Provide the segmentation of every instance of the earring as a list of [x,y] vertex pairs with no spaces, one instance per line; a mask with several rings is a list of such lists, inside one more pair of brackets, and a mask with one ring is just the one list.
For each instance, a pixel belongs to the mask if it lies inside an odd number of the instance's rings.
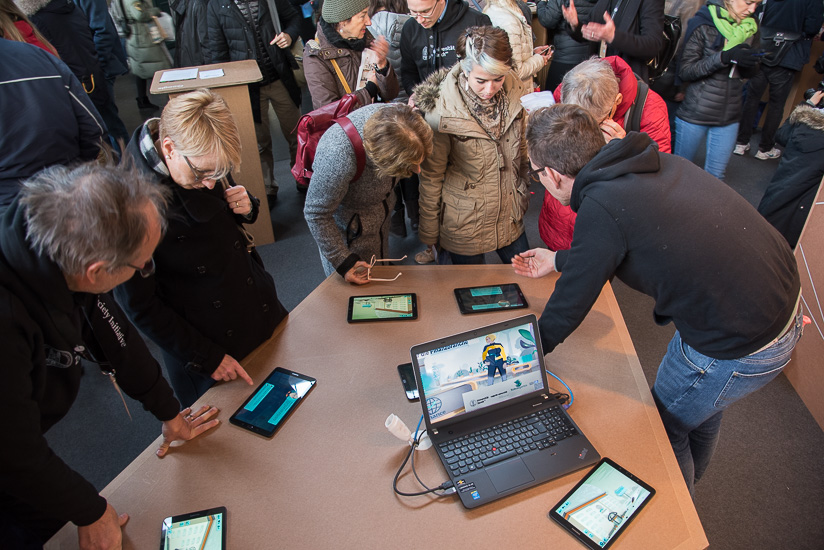
[[170,155],[166,155],[165,158],[169,160],[170,160],[171,156],[170,158]]

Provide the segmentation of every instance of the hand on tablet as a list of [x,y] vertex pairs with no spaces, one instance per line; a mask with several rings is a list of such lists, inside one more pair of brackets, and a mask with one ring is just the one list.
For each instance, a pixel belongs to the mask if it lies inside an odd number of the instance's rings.
[[240,364],[233,358],[230,355],[226,354],[216,370],[212,373],[211,378],[217,381],[229,381],[237,379],[239,377],[245,381],[250,385],[253,385],[253,381]]
[[514,256],[512,264],[516,274],[533,278],[540,278],[556,270],[554,264],[555,252],[546,249],[535,248]]
[[365,284],[369,282],[369,273],[368,275],[369,264],[363,261],[359,261],[345,274],[344,279],[349,283],[361,285]]
[[192,412],[191,408],[187,408],[182,411],[174,418],[168,421],[163,422],[162,428],[163,442],[156,452],[156,454],[159,458],[163,458],[168,451],[173,441],[179,440],[188,441],[219,424],[219,420],[213,417],[218,413],[218,409],[204,404],[197,412]]

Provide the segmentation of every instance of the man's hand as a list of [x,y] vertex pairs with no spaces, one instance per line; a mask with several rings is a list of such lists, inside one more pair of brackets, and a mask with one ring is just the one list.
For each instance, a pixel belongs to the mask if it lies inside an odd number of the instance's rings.
[[539,278],[555,271],[554,264],[555,252],[541,248],[535,248],[514,256],[512,262],[513,267],[516,274],[532,278]]
[[188,441],[219,424],[219,420],[213,417],[218,413],[218,409],[204,404],[196,413],[192,413],[191,408],[187,408],[182,411],[174,418],[168,421],[163,422],[162,428],[163,442],[156,452],[156,454],[159,458],[163,458],[168,451],[173,441],[179,440]]
[[626,132],[618,123],[611,119],[606,119],[599,125],[602,132],[607,143],[614,139],[621,139],[626,136]]
[[581,31],[584,39],[597,42],[604,41],[609,44],[614,40],[616,28],[614,22],[608,13],[609,12],[604,12],[604,24],[600,24],[591,22],[583,26]]
[[239,377],[246,381],[251,386],[253,383],[252,379],[238,362],[228,354],[226,354],[216,370],[212,373],[211,378],[217,381],[229,381],[237,379]]
[[285,49],[290,47],[292,43],[292,38],[288,33],[282,32],[276,36],[270,43],[270,45],[277,45],[280,49]]
[[369,282],[368,273],[369,264],[363,261],[359,261],[344,275],[344,280],[350,283],[361,285]]
[[387,56],[389,52],[389,44],[385,37],[380,36],[372,42],[369,49],[373,51],[377,56],[377,64],[379,69],[383,70],[387,64]]
[[107,503],[106,510],[101,518],[89,525],[77,527],[79,548],[82,550],[118,550],[122,548],[122,526],[125,525],[129,518],[127,514],[118,515],[112,506]]
[[578,15],[574,4],[574,0],[569,0],[569,5],[568,7],[562,3],[562,12],[564,18],[573,30],[577,28],[579,24]]

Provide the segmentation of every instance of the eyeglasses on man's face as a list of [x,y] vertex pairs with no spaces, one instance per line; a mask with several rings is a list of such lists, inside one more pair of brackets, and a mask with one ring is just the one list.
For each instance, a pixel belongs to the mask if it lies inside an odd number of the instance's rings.
[[135,266],[131,264],[127,263],[126,266],[134,269],[140,274],[142,278],[147,278],[155,272],[155,263],[153,257],[149,257],[151,258],[141,267]]
[[205,180],[215,180],[215,174],[213,171],[209,172],[201,170],[195,167],[188,158],[187,156],[181,155],[190,169],[195,179],[195,183],[199,183]]
[[414,18],[429,19],[432,17],[436,9],[440,2],[440,0],[436,0],[432,7],[428,10],[424,11],[417,11],[409,9],[408,14]]
[[540,174],[545,171],[545,167],[539,168],[533,168],[530,162],[530,167],[528,171],[528,177],[536,181],[540,182]]

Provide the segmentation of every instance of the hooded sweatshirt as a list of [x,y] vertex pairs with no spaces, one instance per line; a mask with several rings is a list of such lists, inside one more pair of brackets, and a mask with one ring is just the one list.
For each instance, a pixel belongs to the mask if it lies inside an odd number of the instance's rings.
[[737,359],[757,351],[778,336],[792,316],[801,287],[794,257],[782,236],[737,192],[685,159],[660,153],[647,135],[631,132],[624,139],[611,141],[576,175],[571,196],[571,208],[578,214],[571,250],[557,252],[555,263],[561,275],[539,321],[544,350],[549,353],[581,323],[599,295],[604,284],[613,276],[655,300],[654,320],[661,325],[673,322],[686,343],[704,355],[719,359]]

